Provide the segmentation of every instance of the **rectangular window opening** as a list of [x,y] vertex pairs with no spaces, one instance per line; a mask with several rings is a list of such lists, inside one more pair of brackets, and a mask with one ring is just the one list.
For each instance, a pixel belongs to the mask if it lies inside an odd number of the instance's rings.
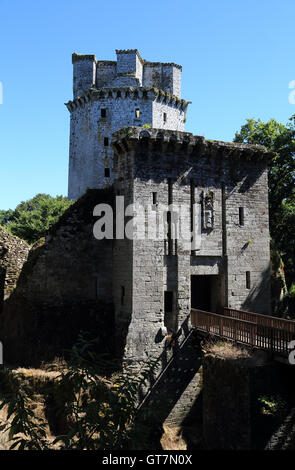
[[158,201],[157,192],[153,192],[152,195],[153,206],[154,205],[156,205]]
[[240,226],[244,226],[244,207],[239,207],[239,224]]
[[110,177],[110,168],[106,168],[105,167],[104,172],[105,177]]
[[166,123],[167,121],[167,113],[163,113],[163,122]]
[[246,271],[246,288],[249,289],[251,288],[251,282],[250,271]]
[[135,111],[135,118],[140,118],[140,112],[139,108],[136,108]]
[[102,118],[106,118],[106,109],[105,108],[101,108],[101,116]]
[[104,145],[106,148],[109,144],[109,138],[108,137],[104,137]]

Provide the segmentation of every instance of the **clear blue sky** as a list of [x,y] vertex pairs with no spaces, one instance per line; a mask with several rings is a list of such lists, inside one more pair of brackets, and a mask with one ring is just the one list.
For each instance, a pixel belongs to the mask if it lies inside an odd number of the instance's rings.
[[98,59],[115,60],[115,49],[137,48],[144,59],[152,61],[172,61],[182,65],[182,97],[192,101],[187,117],[186,130],[210,139],[232,140],[235,132],[250,117],[266,120],[272,117],[285,123],[295,111],[295,106],[288,102],[288,83],[295,78],[295,55],[294,38],[295,0],[168,0],[141,2],[129,0],[121,1],[79,0],[0,0],[0,80],[3,84],[3,102],[0,106],[0,156],[1,160],[0,209],[14,208],[21,200],[25,200],[42,191],[54,195],[67,193],[68,142],[69,138],[69,114],[64,104],[72,95],[72,71],[71,56],[72,52],[96,54]]

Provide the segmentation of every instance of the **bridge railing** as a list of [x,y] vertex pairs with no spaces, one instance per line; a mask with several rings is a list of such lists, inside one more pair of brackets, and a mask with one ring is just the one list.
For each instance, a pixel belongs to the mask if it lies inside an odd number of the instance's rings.
[[226,307],[224,307],[223,312],[224,315],[229,317],[252,322],[262,325],[289,331],[295,333],[295,322],[293,321],[271,316],[267,315],[250,312]]
[[228,316],[213,313],[195,309],[191,309],[191,321],[192,327],[209,334],[225,338],[242,344],[275,352],[279,354],[285,355],[289,353],[288,345],[294,337],[294,332],[273,327]]

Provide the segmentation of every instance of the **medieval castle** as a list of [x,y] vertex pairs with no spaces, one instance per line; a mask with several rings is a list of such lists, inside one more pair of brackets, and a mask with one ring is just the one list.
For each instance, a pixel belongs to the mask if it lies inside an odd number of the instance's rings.
[[[179,343],[190,335],[190,311],[192,307],[215,312],[225,306],[262,313],[270,313],[270,288],[267,166],[270,153],[261,146],[213,141],[184,132],[188,101],[181,99],[181,66],[171,63],[150,62],[143,60],[137,50],[117,50],[117,62],[97,60],[94,55],[73,55],[73,100],[66,104],[71,116],[69,173],[69,197],[77,200],[49,232],[44,243],[30,249],[22,241],[15,269],[17,276],[11,276],[9,252],[15,252],[17,240],[7,241],[2,233],[0,259],[2,296],[5,300],[2,310],[2,340],[7,361],[11,363],[36,364],[43,360],[50,360],[64,348],[71,346],[81,328],[99,335],[102,350],[107,349],[121,357],[124,363],[135,369],[147,359],[160,357],[163,353],[166,333],[174,333]],[[124,207],[138,203],[158,216],[160,206],[179,205],[190,209],[182,223],[188,231],[196,232],[196,243],[189,245],[180,238],[172,236],[173,214],[167,215],[166,230],[162,239],[109,237],[99,240],[92,235],[97,216],[95,206],[106,203],[116,212],[116,197],[124,197]],[[195,395],[199,379],[196,373],[196,360],[192,366],[179,368],[186,377],[182,382],[193,386]],[[142,227],[146,226],[145,213],[142,213]],[[186,360],[184,353],[178,360]]]
[[[117,62],[95,60],[95,56],[73,54],[73,100],[67,103],[71,116],[69,178],[69,198],[78,198],[88,189],[113,187],[115,195],[124,196],[125,204],[138,203],[157,209],[158,204],[181,204],[192,208],[186,222],[189,228],[199,231],[199,242],[189,249],[178,240],[169,238],[169,223],[166,237],[162,240],[114,240],[107,271],[101,268],[98,278],[99,286],[108,285],[112,287],[108,295],[114,304],[116,329],[121,332],[121,326],[125,325],[128,331],[124,355],[135,361],[143,360],[147,353],[157,354],[162,348],[161,342],[154,342],[161,328],[176,332],[186,320],[192,306],[215,312],[224,305],[268,313],[270,308],[269,269],[268,195],[267,188],[267,152],[259,147],[208,141],[184,132],[185,115],[189,102],[181,99],[181,66],[171,63],[154,63],[143,60],[137,50],[117,50]],[[103,298],[106,292],[101,286],[98,290]]]

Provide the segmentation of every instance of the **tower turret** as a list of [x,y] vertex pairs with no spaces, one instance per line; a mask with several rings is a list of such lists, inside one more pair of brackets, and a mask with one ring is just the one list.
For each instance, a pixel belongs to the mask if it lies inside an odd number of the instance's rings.
[[184,131],[185,115],[189,102],[180,98],[181,82],[181,66],[173,63],[147,62],[141,56],[136,48],[126,50],[116,50],[117,61],[107,61],[97,60],[95,55],[81,55],[74,53],[72,57],[73,67],[73,100],[66,103],[67,107],[71,114],[70,135],[69,182],[69,198],[77,199],[89,188],[96,188],[110,186],[113,181],[113,151],[110,145],[113,132],[127,126],[141,126],[148,124],[153,127],[178,131]]

